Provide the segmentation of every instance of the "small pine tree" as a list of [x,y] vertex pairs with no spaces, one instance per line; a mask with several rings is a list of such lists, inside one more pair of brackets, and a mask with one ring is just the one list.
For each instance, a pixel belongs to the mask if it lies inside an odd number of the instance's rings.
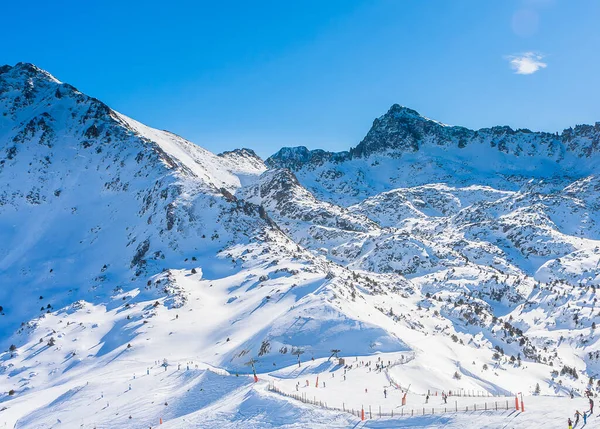
[[12,352],[16,351],[17,347],[13,344],[11,344],[9,348],[9,351]]
[[541,393],[541,389],[539,383],[536,383],[536,385],[534,393],[535,395],[539,395]]

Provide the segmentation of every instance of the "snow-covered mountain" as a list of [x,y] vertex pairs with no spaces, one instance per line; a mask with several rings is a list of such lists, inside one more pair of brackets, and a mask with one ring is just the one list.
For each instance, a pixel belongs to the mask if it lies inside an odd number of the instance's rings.
[[[285,147],[264,162],[249,148],[214,154],[172,133],[153,129],[125,116],[32,65],[0,66],[0,351],[0,422],[16,428],[54,427],[58,420],[67,427],[149,427],[163,418],[177,427],[230,425],[235,428],[285,426],[261,415],[260,409],[284,409],[303,427],[332,427],[331,415],[295,405],[234,375],[251,373],[251,360],[261,377],[291,385],[322,373],[343,371],[327,361],[334,349],[347,358],[405,361],[377,379],[351,378],[339,388],[350,399],[396,379],[413,386],[411,392],[420,395],[430,390],[471,389],[497,394],[533,392],[537,383],[545,394],[580,392],[600,373],[596,289],[600,284],[600,124],[570,128],[559,135],[498,127],[474,131],[433,121],[397,104],[375,122],[362,143],[345,153]],[[339,417],[335,427],[353,426],[352,417]],[[104,397],[122,407],[115,413]],[[171,363],[161,375],[163,358]],[[210,423],[200,423],[208,411]]]
[[598,158],[600,151],[600,121],[593,126],[581,125],[564,130],[561,135],[535,132],[525,129],[514,130],[506,126],[481,129],[476,131],[461,127],[445,125],[422,116],[414,110],[394,104],[387,113],[376,120],[366,136],[356,147],[344,152],[334,153],[321,150],[309,150],[304,147],[284,148],[265,161],[270,168],[287,168],[295,172],[302,183],[323,198],[341,203],[356,202],[378,193],[396,188],[437,183],[444,183],[457,186],[479,185],[483,182],[500,189],[517,190],[532,178],[549,180],[559,178],[561,184],[570,179],[583,177],[598,172]]

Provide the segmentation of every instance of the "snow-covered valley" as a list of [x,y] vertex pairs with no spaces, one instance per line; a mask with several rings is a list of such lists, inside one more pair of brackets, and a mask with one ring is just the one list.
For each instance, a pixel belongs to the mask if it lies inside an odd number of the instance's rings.
[[[0,428],[230,427],[234,428],[457,427],[508,428],[563,424],[575,409],[586,410],[585,392],[600,393],[600,308],[596,308],[600,274],[600,124],[578,126],[556,135],[501,127],[479,130],[443,125],[397,104],[375,122],[362,143],[344,153],[285,147],[264,162],[250,148],[214,154],[173,133],[149,128],[30,64],[0,67]],[[395,416],[362,420],[356,415],[308,404],[277,392],[306,396],[330,407],[355,410],[369,406]],[[459,393],[442,415],[441,391]],[[418,415],[428,392],[437,412]],[[525,396],[526,412],[513,409],[517,393]],[[497,401],[501,409],[480,409]]]

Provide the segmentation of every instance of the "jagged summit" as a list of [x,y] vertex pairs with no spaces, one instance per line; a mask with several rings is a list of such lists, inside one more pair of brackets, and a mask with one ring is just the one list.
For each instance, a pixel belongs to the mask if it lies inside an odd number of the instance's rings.
[[237,154],[246,156],[250,156],[258,158],[260,158],[255,152],[255,151],[249,148],[239,148],[229,151],[225,151],[218,154],[218,156],[225,156],[231,154]]
[[415,117],[424,118],[417,111],[408,107],[395,103],[390,108],[386,114],[387,115],[404,116],[411,117]]
[[[360,182],[378,191],[389,189],[391,179],[398,186],[430,183],[433,178],[440,182],[467,183],[470,177],[482,176],[499,178],[532,176],[542,178],[565,177],[583,177],[599,170],[600,138],[600,122],[593,125],[581,125],[566,129],[561,133],[533,132],[527,129],[513,129],[507,126],[499,126],[474,130],[459,126],[450,126],[427,118],[410,108],[394,104],[385,114],[376,119],[364,139],[355,147],[347,151],[334,153],[321,150],[309,150],[305,147],[283,148],[265,161],[270,168],[288,168],[298,173],[300,179],[306,173],[311,178],[307,185],[314,191],[312,180],[320,182],[319,189],[330,188],[329,182],[338,181],[346,174],[344,166],[352,171],[345,182],[357,194],[362,194]],[[376,165],[380,166],[377,173],[367,180],[366,172]],[[413,174],[407,168],[426,171],[427,175]],[[389,173],[381,171],[384,164],[389,165]]]
[[60,81],[48,72],[31,63],[20,62],[13,66],[9,65],[0,66],[0,77],[7,79],[30,79],[37,78],[50,80],[56,83],[61,83]]

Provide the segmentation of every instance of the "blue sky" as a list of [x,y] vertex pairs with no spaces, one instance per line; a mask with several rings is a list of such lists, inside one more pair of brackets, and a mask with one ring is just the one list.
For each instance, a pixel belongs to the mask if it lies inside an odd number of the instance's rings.
[[600,121],[600,2],[596,0],[395,0],[211,1],[48,1],[32,0],[24,7],[16,2],[2,4],[0,63],[32,62],[123,113],[149,125],[173,131],[214,152],[245,146],[266,157],[282,146],[303,146],[341,151],[357,144],[367,132],[374,118],[384,113],[394,103],[405,105],[442,122],[477,128],[502,124],[556,132],[571,125]]

